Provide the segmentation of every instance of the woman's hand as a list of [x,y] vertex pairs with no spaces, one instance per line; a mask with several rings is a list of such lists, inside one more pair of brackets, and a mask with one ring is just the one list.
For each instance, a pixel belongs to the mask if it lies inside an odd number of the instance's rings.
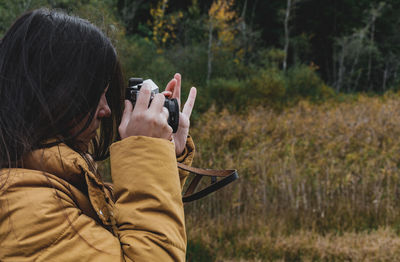
[[150,87],[144,84],[140,90],[134,109],[132,104],[129,100],[125,100],[125,107],[120,125],[118,129],[121,137],[121,139],[131,136],[147,136],[157,138],[162,138],[170,140],[172,139],[172,129],[168,124],[168,111],[164,106],[165,96],[162,94],[156,94],[151,103],[150,107],[148,107],[151,95],[151,91]]
[[[182,154],[185,148],[190,125],[190,118],[195,101],[196,97],[196,88],[192,87],[189,94],[188,98],[184,106],[182,111],[179,116],[179,125],[177,133],[172,134],[173,140],[175,147],[176,155],[179,156]],[[181,95],[181,75],[178,73],[176,73],[173,79],[168,83],[166,88],[164,94],[168,95],[169,93],[169,98],[175,98],[178,100],[179,108],[181,103],[180,99]]]

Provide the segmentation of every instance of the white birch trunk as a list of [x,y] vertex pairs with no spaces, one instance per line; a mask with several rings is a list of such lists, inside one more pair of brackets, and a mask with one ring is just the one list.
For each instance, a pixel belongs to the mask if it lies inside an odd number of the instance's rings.
[[289,29],[289,25],[290,13],[292,6],[292,0],[287,0],[287,4],[285,17],[284,24],[285,37],[284,48],[284,57],[283,66],[283,70],[286,71],[287,67],[287,63],[289,44],[289,40],[290,40],[289,36],[290,34]]
[[209,34],[208,51],[208,56],[207,69],[207,73],[206,82],[208,86],[210,79],[212,71],[212,57],[213,59],[212,46],[213,39],[212,35],[213,29],[213,24],[214,23],[210,22],[209,29]]

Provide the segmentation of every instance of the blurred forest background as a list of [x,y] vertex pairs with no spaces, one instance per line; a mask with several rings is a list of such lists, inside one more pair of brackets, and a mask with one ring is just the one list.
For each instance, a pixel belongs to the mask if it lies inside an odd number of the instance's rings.
[[184,98],[192,85],[198,87],[198,96],[192,121],[192,133],[198,149],[194,166],[213,168],[234,168],[239,170],[240,180],[198,202],[185,204],[188,236],[188,261],[396,261],[400,255],[400,140],[400,97],[398,93],[400,86],[400,0],[352,0],[98,0],[0,0],[0,38],[18,16],[25,11],[39,7],[58,8],[87,19],[97,25],[110,36],[118,50],[126,77],[134,76],[153,79],[159,86],[164,86],[176,71],[183,75]]

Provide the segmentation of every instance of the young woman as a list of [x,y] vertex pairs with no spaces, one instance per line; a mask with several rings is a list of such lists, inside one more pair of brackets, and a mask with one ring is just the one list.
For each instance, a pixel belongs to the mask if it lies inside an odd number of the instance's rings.
[[[167,122],[168,112],[163,106],[165,98],[163,94],[156,94],[149,108],[150,88],[142,87],[135,108],[127,100],[122,111],[124,90],[121,71],[115,50],[107,37],[97,28],[85,20],[54,11],[39,9],[22,15],[12,26],[0,42],[0,261],[185,261],[186,239],[181,189],[187,174],[178,172],[177,161],[190,165],[194,154],[194,144],[188,135],[189,120],[197,92],[193,87],[181,113],[178,132],[174,134]],[[98,174],[94,160],[101,160],[110,156],[113,187],[107,186]],[[181,77],[177,73],[168,84],[165,93],[180,100]]]

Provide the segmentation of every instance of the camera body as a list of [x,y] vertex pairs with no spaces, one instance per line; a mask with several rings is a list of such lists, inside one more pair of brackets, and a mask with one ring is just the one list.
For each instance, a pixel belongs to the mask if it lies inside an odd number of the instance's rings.
[[[157,85],[150,79],[144,80],[141,78],[130,78],[128,84],[125,95],[125,98],[131,101],[134,107],[135,106],[141,87],[145,84],[151,86],[151,96],[149,106],[155,94],[159,93],[159,89]],[[166,97],[165,100],[164,105],[167,109],[169,113],[168,124],[173,128],[173,133],[177,132],[179,124],[179,106],[178,102],[176,98],[170,99]]]

